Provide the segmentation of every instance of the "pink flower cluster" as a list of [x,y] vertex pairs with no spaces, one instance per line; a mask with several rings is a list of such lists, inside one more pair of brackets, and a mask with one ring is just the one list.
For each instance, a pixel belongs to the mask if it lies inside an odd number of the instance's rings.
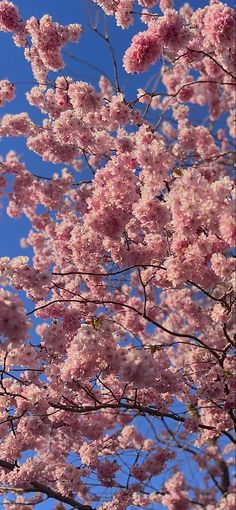
[[29,258],[25,257],[17,257],[11,260],[6,257],[0,259],[0,274],[2,274],[10,280],[11,284],[15,289],[19,290],[24,289],[30,299],[37,301],[37,300],[45,298],[49,291],[51,282],[51,277],[49,273],[45,271],[35,271],[35,269],[29,267],[27,263]]
[[0,330],[1,332],[0,337],[1,351],[8,343],[13,344],[24,341],[28,338],[28,332],[30,324],[26,316],[21,300],[15,295],[3,289],[0,289]]
[[1,80],[0,83],[0,106],[4,106],[5,103],[14,99],[15,95],[15,89],[14,84],[11,83],[7,80]]
[[160,57],[162,50],[166,47],[175,52],[184,47],[191,36],[189,30],[185,24],[185,20],[177,12],[172,9],[166,9],[163,18],[150,18],[148,29],[144,32],[141,32],[133,37],[131,45],[126,52],[124,58],[124,64],[125,70],[129,73],[133,73],[146,71],[150,65],[155,63]]
[[162,472],[167,461],[173,458],[174,456],[172,453],[160,448],[159,450],[155,452],[146,459],[142,464],[138,466],[134,466],[131,471],[132,475],[139,480],[143,481],[151,478],[152,477],[156,476]]
[[162,48],[158,33],[153,26],[144,32],[140,32],[133,37],[131,46],[126,52],[124,56],[124,65],[126,72],[130,73],[134,73],[143,72],[147,70],[151,64],[154,64],[160,57]]
[[26,22],[26,27],[27,33],[31,38],[32,43],[31,47],[25,49],[25,56],[31,63],[34,76],[39,82],[44,80],[49,69],[50,70],[57,71],[63,67],[64,65],[61,55],[61,48],[68,42],[76,42],[79,40],[82,30],[80,24],[72,24],[64,27],[53,21],[49,15],[45,15],[38,21],[36,18],[32,17]]
[[182,473],[178,472],[164,484],[169,494],[164,495],[161,500],[162,504],[166,506],[169,510],[189,510],[190,506],[189,498],[184,486],[184,477]]
[[117,25],[123,29],[127,28],[134,23],[133,15],[133,11],[135,0],[95,0],[95,3],[99,5],[102,8],[106,15],[110,16],[114,15],[116,20]]
[[[64,63],[61,54],[61,49],[69,42],[78,42],[82,31],[80,24],[71,24],[67,26],[63,26],[53,21],[50,15],[44,15],[39,21],[33,16],[25,22],[23,22],[16,6],[12,2],[4,1],[0,1],[0,31],[8,32],[12,32],[15,44],[19,46],[25,46],[25,58],[31,62],[33,74],[36,80],[40,82],[44,81],[49,70],[57,71],[63,67]],[[31,38],[31,45],[28,47],[28,38]]]

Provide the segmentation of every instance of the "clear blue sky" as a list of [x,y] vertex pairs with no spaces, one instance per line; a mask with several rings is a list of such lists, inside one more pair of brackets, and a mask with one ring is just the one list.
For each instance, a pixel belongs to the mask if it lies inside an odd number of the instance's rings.
[[[65,49],[79,58],[101,69],[100,73],[81,62],[77,62],[66,57],[67,66],[64,73],[71,76],[76,80],[84,80],[92,83],[96,86],[100,74],[104,72],[113,78],[112,63],[107,47],[87,26],[90,17],[94,18],[94,8],[86,9],[89,4],[89,0],[42,0],[38,1],[18,0],[17,4],[24,20],[32,15],[38,18],[47,13],[53,16],[55,20],[63,24],[78,22],[86,29],[78,45],[71,45]],[[17,98],[2,110],[1,115],[5,112],[17,113],[30,110],[30,114],[36,121],[38,117],[37,110],[29,107],[25,99],[25,92],[31,88],[34,84],[30,65],[24,60],[22,48],[16,48],[8,34],[0,34],[1,55],[0,74],[0,79],[8,79],[16,85]],[[111,40],[117,57],[120,73],[122,89],[129,92],[131,97],[135,97],[137,86],[144,86],[149,77],[155,70],[151,68],[151,73],[133,77],[127,76],[122,69],[122,56],[134,33],[133,27],[126,31],[117,28],[112,20],[109,20],[109,28]],[[4,209],[0,210],[0,231],[1,237],[0,256],[14,256],[27,253],[19,248],[19,239],[26,236],[30,225],[26,219],[13,220],[5,215]],[[0,155],[4,155],[11,149],[22,155],[22,159],[26,162],[28,169],[36,173],[50,176],[54,172],[61,167],[42,162],[40,158],[27,149],[23,139],[1,139],[0,144]],[[38,506],[39,510],[48,510],[52,508],[52,504],[48,502]],[[206,2],[194,0],[191,4],[194,8],[203,6]],[[184,2],[177,0],[174,5],[177,10]],[[144,30],[145,26],[140,24],[139,30]],[[234,6],[231,0],[228,4]],[[3,507],[0,499],[0,509]]]

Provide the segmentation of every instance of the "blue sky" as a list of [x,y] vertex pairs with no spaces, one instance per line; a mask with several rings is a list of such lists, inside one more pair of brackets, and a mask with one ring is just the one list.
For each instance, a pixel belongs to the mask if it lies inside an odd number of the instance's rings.
[[[92,83],[96,86],[102,72],[113,78],[112,63],[107,46],[94,32],[87,27],[90,17],[93,21],[95,11],[93,7],[86,9],[89,2],[85,0],[70,0],[70,2],[63,0],[42,0],[38,1],[18,0],[17,4],[24,20],[32,15],[39,18],[46,13],[52,15],[55,20],[63,24],[78,22],[86,29],[78,45],[69,45],[65,50],[85,62],[75,61],[71,57],[66,57],[67,66],[64,73],[71,76],[76,80],[84,80]],[[35,84],[29,63],[24,60],[22,48],[16,48],[11,39],[10,35],[0,33],[1,60],[0,69],[0,79],[7,79],[16,84],[17,95],[15,100],[4,108],[1,113],[17,113],[28,110],[33,119],[37,120],[39,117],[36,109],[30,108],[25,98],[25,93]],[[127,76],[122,68],[122,56],[137,28],[131,27],[127,32],[117,28],[110,18],[109,23],[109,31],[112,44],[117,58],[122,88],[130,97],[135,98],[137,87],[143,87],[155,70],[153,67],[150,73],[133,77]],[[15,256],[27,253],[19,247],[19,239],[26,236],[30,225],[26,219],[13,220],[7,216],[3,207],[0,211],[0,233],[2,241],[0,245],[0,256]],[[54,165],[42,162],[40,158],[26,148],[24,140],[18,139],[1,139],[0,144],[0,155],[5,156],[10,149],[14,149],[18,154],[22,154],[22,160],[26,162],[27,168],[38,174],[49,176],[64,165]],[[48,502],[38,506],[39,510],[48,510],[52,508],[52,504]],[[205,2],[196,0],[190,4],[195,8],[205,6]],[[84,63],[89,63],[101,69],[101,74]],[[175,8],[177,9],[185,2],[175,1]],[[146,27],[140,23],[138,29],[143,31]],[[102,27],[104,16],[100,14],[100,23]],[[228,2],[232,7],[234,2]],[[0,499],[0,509],[3,507]]]

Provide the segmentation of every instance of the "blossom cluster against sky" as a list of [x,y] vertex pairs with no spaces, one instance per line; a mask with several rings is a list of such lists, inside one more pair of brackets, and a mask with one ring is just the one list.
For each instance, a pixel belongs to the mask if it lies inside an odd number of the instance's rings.
[[[67,64],[64,75],[70,75],[76,80],[84,80],[96,84],[101,73],[108,74],[112,79],[113,67],[107,46],[93,31],[87,28],[78,45],[71,45],[64,50],[69,54],[64,56]],[[12,42],[11,37],[6,34],[0,34],[0,43],[4,50],[1,55],[0,79],[8,79],[16,84],[16,99],[3,109],[2,113],[29,111],[29,106],[25,99],[25,92],[34,85],[30,65],[23,59],[23,52],[21,48],[16,48]],[[52,15],[54,19],[63,24],[77,22],[84,26],[88,25],[88,21],[97,22],[96,11],[93,7],[86,9],[89,2],[85,0],[72,0],[68,3],[61,0],[56,2],[52,0],[36,2],[27,2],[23,0],[19,0],[18,5],[23,17],[27,18],[32,15],[39,17],[46,13]],[[113,22],[109,19],[109,30],[112,43],[117,59],[121,80],[122,88],[130,97],[134,97],[138,84],[143,87],[158,69],[152,68],[147,74],[136,77],[127,76],[122,68],[122,56],[129,43],[134,32],[133,28],[126,31],[122,31],[116,27]],[[2,241],[0,245],[0,256],[14,256],[19,254],[19,241],[27,232],[29,224],[25,218],[15,221],[5,215],[4,208],[0,212],[0,229]],[[4,155],[12,148],[18,153],[22,154],[22,158],[30,169],[41,175],[50,175],[57,170],[57,165],[42,162],[41,158],[28,150],[22,139],[1,139],[0,155]],[[36,121],[41,119],[39,113],[30,107],[31,115]],[[205,2],[195,1],[190,4],[195,8],[203,6]],[[104,25],[104,17],[102,14],[98,21],[100,28]],[[43,508],[47,510],[51,508],[51,502],[43,504]],[[177,9],[182,3],[178,1],[174,5]],[[231,6],[234,2],[228,2]]]

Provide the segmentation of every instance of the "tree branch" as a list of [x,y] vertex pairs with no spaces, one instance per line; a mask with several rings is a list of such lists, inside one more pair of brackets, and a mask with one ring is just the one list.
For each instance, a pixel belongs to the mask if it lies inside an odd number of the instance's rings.
[[[85,505],[75,500],[71,497],[62,495],[62,494],[48,487],[41,483],[36,481],[31,481],[33,482],[29,482],[29,486],[26,488],[22,488],[24,492],[39,492],[48,496],[48,498],[51,498],[69,505],[73,508],[80,510],[96,510],[89,505]],[[1,467],[7,470],[13,471],[17,466],[16,464],[0,459],[0,467]]]

